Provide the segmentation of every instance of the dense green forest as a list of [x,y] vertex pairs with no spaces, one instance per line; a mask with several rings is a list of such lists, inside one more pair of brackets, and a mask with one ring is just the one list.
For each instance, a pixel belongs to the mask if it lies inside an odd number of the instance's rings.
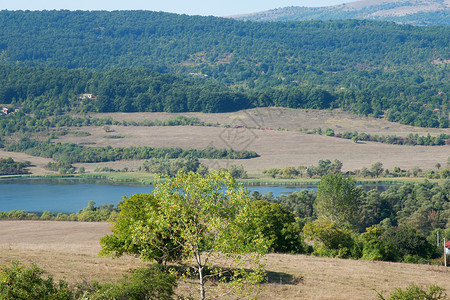
[[417,27],[362,20],[255,23],[212,17],[189,16],[145,11],[0,11],[0,98],[0,102],[24,106],[27,111],[52,112],[56,107],[75,109],[74,100],[82,93],[91,93],[98,96],[94,102],[84,104],[82,109],[92,111],[193,111],[220,112],[258,106],[280,106],[296,108],[342,108],[360,114],[379,116],[386,114],[387,120],[424,127],[448,127],[450,72],[448,65],[450,38],[450,28],[441,26]]

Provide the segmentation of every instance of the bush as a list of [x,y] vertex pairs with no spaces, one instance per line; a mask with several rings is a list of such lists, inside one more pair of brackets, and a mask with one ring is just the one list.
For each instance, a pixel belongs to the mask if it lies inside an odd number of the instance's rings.
[[148,268],[143,268],[135,270],[130,276],[124,276],[123,279],[116,284],[106,284],[102,285],[97,282],[83,285],[78,285],[76,289],[70,288],[66,282],[61,280],[56,284],[51,276],[46,279],[42,277],[44,271],[33,264],[31,267],[27,267],[16,261],[9,266],[0,266],[0,299],[5,300],[14,299],[45,299],[58,300],[81,299],[113,299],[117,300],[134,299],[172,299],[176,285],[177,276],[164,272],[160,265],[154,265]]
[[401,227],[397,228],[391,228],[384,232],[382,236],[382,240],[389,243],[393,245],[398,249],[400,254],[405,262],[415,262],[419,260],[416,256],[421,258],[428,259],[432,258],[434,252],[434,245],[427,241],[425,236],[416,230],[410,227]]
[[327,257],[348,258],[353,257],[357,258],[358,255],[354,254],[354,241],[352,235],[352,231],[344,226],[340,225],[336,222],[330,222],[326,220],[317,220],[306,224],[303,228],[303,232],[307,240],[314,242],[313,250],[314,249],[313,254],[318,256]]
[[381,238],[383,231],[381,227],[377,225],[372,226],[367,228],[365,233],[363,233],[359,236],[358,240],[361,244],[362,251],[362,255],[361,259],[366,260],[391,261],[395,261],[398,260],[398,250],[394,246],[388,242],[381,240]]
[[16,261],[11,264],[11,266],[0,266],[0,299],[52,299],[56,300],[63,299],[72,299],[72,292],[67,283],[61,280],[56,284],[51,276],[46,279],[42,278],[44,271],[33,264],[31,267],[27,267]]
[[391,300],[430,300],[447,299],[446,294],[444,289],[436,285],[430,285],[427,291],[412,283],[409,287],[404,290],[399,288],[392,292],[389,298],[385,298],[380,292],[377,292],[379,299],[386,300],[390,299]]
[[264,237],[270,241],[269,248],[272,252],[279,253],[307,253],[309,249],[302,239],[300,227],[296,220],[295,215],[282,206],[282,205],[261,200],[251,202],[252,211],[254,211],[256,216],[256,222],[257,229]]
[[92,300],[101,299],[131,300],[136,299],[151,299],[166,300],[173,299],[174,289],[176,286],[176,276],[163,271],[161,265],[153,265],[148,268],[141,268],[136,270],[129,276],[124,276],[123,279],[116,284],[103,284],[105,285],[94,284],[93,289],[96,290],[87,297]]

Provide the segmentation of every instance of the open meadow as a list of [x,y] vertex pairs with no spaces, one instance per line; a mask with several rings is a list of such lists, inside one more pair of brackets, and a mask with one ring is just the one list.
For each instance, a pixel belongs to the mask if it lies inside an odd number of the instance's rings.
[[[249,172],[258,174],[264,169],[316,164],[319,159],[340,159],[343,163],[343,170],[361,169],[379,161],[383,163],[385,168],[399,167],[405,169],[410,169],[417,166],[423,169],[433,169],[436,163],[445,164],[450,153],[450,146],[433,147],[429,146],[404,146],[384,144],[372,142],[359,142],[320,135],[300,133],[297,129],[330,128],[336,132],[355,131],[381,135],[392,135],[405,136],[410,133],[422,135],[431,134],[450,133],[449,129],[418,128],[367,117],[362,117],[338,110],[328,111],[273,108],[247,110],[233,113],[212,114],[194,113],[175,114],[163,113],[130,113],[96,114],[95,117],[110,117],[119,121],[138,122],[156,120],[164,120],[179,115],[198,118],[203,122],[221,127],[180,126],[172,127],[155,127],[111,126],[112,132],[106,133],[101,127],[83,127],[78,130],[91,133],[88,137],[65,136],[58,141],[81,143],[94,146],[120,146],[143,145],[155,147],[174,147],[203,149],[209,146],[217,148],[232,148],[236,150],[252,150],[260,154],[259,158],[237,161],[205,161],[211,167],[225,167],[231,164],[242,164]],[[107,135],[114,135],[124,138],[112,139]],[[226,125],[232,126],[229,128],[222,127]]]
[[[376,162],[382,162],[384,167],[390,169],[397,166],[403,169],[411,169],[417,166],[424,170],[434,169],[438,162],[444,167],[450,154],[450,145],[440,146],[404,146],[371,142],[359,142],[322,135],[301,133],[297,129],[331,128],[337,133],[358,131],[370,134],[406,136],[410,133],[422,135],[437,135],[443,133],[450,134],[450,129],[412,127],[390,122],[385,120],[359,116],[338,110],[309,110],[278,108],[259,108],[230,113],[207,114],[203,113],[115,113],[91,114],[92,117],[108,117],[121,122],[141,122],[158,120],[162,121],[177,116],[197,117],[201,121],[212,126],[133,126],[111,125],[106,129],[102,126],[86,126],[68,129],[70,133],[52,141],[64,143],[68,142],[88,146],[100,146],[127,147],[131,146],[174,147],[203,149],[207,147],[222,148],[232,148],[236,150],[252,150],[257,152],[261,157],[247,160],[206,160],[202,161],[210,168],[227,167],[233,164],[243,165],[250,175],[259,176],[264,169],[303,165],[306,166],[315,165],[321,159],[339,160],[343,162],[343,171],[359,169],[370,166]],[[31,172],[37,174],[52,173],[44,168],[50,159],[34,157],[21,153],[0,151],[0,157],[11,157],[19,161],[28,160],[32,162]],[[75,164],[76,167],[84,166],[87,172],[93,172],[96,167],[109,167],[115,169],[137,170],[144,160]],[[84,134],[72,134],[77,131]]]
[[[440,266],[418,265],[410,264],[321,258],[302,255],[271,254],[266,257],[269,282],[259,286],[259,299],[377,299],[375,290],[387,293],[398,287],[406,287],[412,283],[424,287],[435,283],[450,292],[450,270]],[[117,259],[96,256],[100,249],[99,239],[110,231],[109,223],[95,223],[40,221],[0,221],[0,264],[7,264],[14,260],[19,260],[25,264],[35,263],[57,279],[63,278],[71,283],[96,280],[103,282],[114,281],[132,269],[144,266],[144,263],[133,257],[124,257]],[[178,294],[191,294],[196,298],[198,289],[194,283],[179,281]],[[218,287],[208,286],[213,290]]]

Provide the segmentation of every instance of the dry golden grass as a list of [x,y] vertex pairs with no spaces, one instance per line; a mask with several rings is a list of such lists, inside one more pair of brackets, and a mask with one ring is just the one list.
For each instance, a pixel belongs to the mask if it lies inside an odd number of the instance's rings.
[[389,122],[384,119],[377,119],[369,117],[360,116],[340,110],[312,110],[281,108],[256,108],[230,113],[220,113],[216,114],[206,113],[115,113],[89,114],[94,117],[110,117],[119,121],[130,121],[163,120],[181,115],[191,117],[196,117],[206,123],[226,125],[245,125],[248,127],[257,127],[277,129],[279,127],[291,130],[296,130],[300,128],[308,128],[306,129],[320,128],[324,129],[328,127],[338,132],[349,131],[355,131],[378,134],[391,134],[404,135],[411,133],[428,134],[426,133],[436,134],[450,131],[448,129],[430,128],[424,128],[402,125],[398,123]]
[[[376,294],[373,289],[387,293],[398,287],[406,287],[413,282],[424,287],[435,283],[450,292],[450,274],[447,267],[380,262],[320,258],[302,255],[291,255],[271,254],[266,256],[269,282],[259,286],[255,292],[260,292],[257,299],[376,299]],[[101,237],[109,232],[109,225],[104,223],[49,222],[32,221],[0,221],[0,264],[6,264],[13,260],[19,260],[26,264],[35,263],[57,279],[64,278],[71,283],[96,280],[103,282],[115,281],[128,271],[145,265],[136,258],[128,257],[113,259],[95,255],[100,248],[98,242]],[[178,290],[179,294],[191,294],[196,298],[198,293],[196,282],[187,282],[180,281]],[[219,291],[221,286],[209,285],[208,290],[215,292]],[[229,295],[229,299],[237,298]]]
[[[349,140],[317,135],[309,135],[297,132],[298,128],[333,128],[336,132],[355,131],[383,135],[397,135],[404,136],[410,133],[417,133],[421,135],[446,133],[450,134],[450,129],[428,128],[421,128],[392,123],[385,120],[358,116],[338,110],[307,110],[280,108],[260,108],[230,113],[215,114],[193,113],[124,113],[90,114],[96,117],[110,117],[119,121],[128,121],[163,120],[180,115],[195,117],[206,123],[219,124],[218,127],[194,127],[190,126],[170,127],[109,126],[112,132],[107,132],[101,127],[85,127],[72,129],[91,133],[91,136],[80,136],[68,135],[56,140],[60,142],[70,142],[95,146],[104,146],[123,147],[135,145],[143,145],[155,147],[174,147],[203,149],[209,146],[217,148],[232,148],[236,150],[254,150],[262,157],[249,160],[203,160],[210,168],[227,167],[232,164],[243,165],[250,174],[258,175],[264,169],[303,165],[308,166],[316,164],[321,159],[338,159],[344,163],[343,170],[353,170],[371,166],[375,162],[382,162],[385,168],[391,169],[396,166],[405,169],[410,169],[416,166],[426,170],[435,168],[436,162],[445,166],[450,153],[450,146],[431,147],[423,146],[400,146],[369,142],[360,142],[356,144]],[[44,168],[49,160],[18,153],[0,151],[0,157],[12,157],[18,160],[30,160],[34,166],[31,171],[37,174],[52,173]],[[84,166],[88,172],[92,172],[97,166],[118,169],[126,167],[135,170],[142,164],[143,160],[87,164],[76,164],[77,167]],[[111,135],[122,136],[124,138],[104,138]],[[223,128],[224,124],[241,128]],[[281,131],[277,128],[289,129],[289,131]]]
[[16,161],[30,161],[32,165],[32,166],[28,168],[29,171],[34,174],[54,174],[55,172],[50,171],[46,169],[45,170],[45,165],[54,160],[51,159],[39,157],[29,155],[25,153],[14,152],[10,152],[6,151],[0,149],[0,158],[6,158],[10,157],[14,159]]
[[[263,130],[240,128],[202,127],[189,126],[171,127],[150,127],[110,126],[115,131],[111,134],[125,136],[121,139],[112,139],[104,138],[106,134],[102,128],[96,127],[84,127],[79,129],[83,131],[89,131],[92,135],[85,137],[66,136],[57,140],[61,142],[93,143],[97,146],[106,146],[121,147],[135,145],[144,145],[154,147],[174,147],[203,149],[209,146],[217,148],[232,148],[236,150],[252,150],[257,152],[261,157],[248,160],[234,160],[222,161],[209,160],[203,161],[210,167],[226,167],[231,164],[242,164],[250,173],[261,173],[264,169],[303,165],[308,166],[315,164],[321,159],[338,159],[344,163],[344,170],[361,169],[379,161],[383,163],[385,168],[391,169],[396,166],[406,169],[410,169],[417,166],[423,169],[433,169],[437,162],[444,166],[450,153],[450,146],[433,147],[429,146],[402,146],[368,142],[355,143],[350,140],[341,139],[318,135],[311,135],[290,131]],[[83,164],[88,171],[93,170],[99,163],[93,164]],[[117,167],[118,163],[109,164],[103,164]],[[134,167],[142,162],[133,163]],[[131,164],[126,161],[124,165]]]

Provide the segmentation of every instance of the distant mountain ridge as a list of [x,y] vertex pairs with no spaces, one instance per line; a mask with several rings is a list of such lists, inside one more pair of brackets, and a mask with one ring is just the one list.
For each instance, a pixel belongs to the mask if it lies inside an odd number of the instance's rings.
[[231,18],[240,20],[261,21],[292,21],[315,20],[354,19],[367,19],[385,21],[392,21],[403,24],[420,25],[437,25],[450,26],[450,0],[362,0],[334,6],[322,7],[303,7],[295,6],[287,7],[244,15],[231,16]]

